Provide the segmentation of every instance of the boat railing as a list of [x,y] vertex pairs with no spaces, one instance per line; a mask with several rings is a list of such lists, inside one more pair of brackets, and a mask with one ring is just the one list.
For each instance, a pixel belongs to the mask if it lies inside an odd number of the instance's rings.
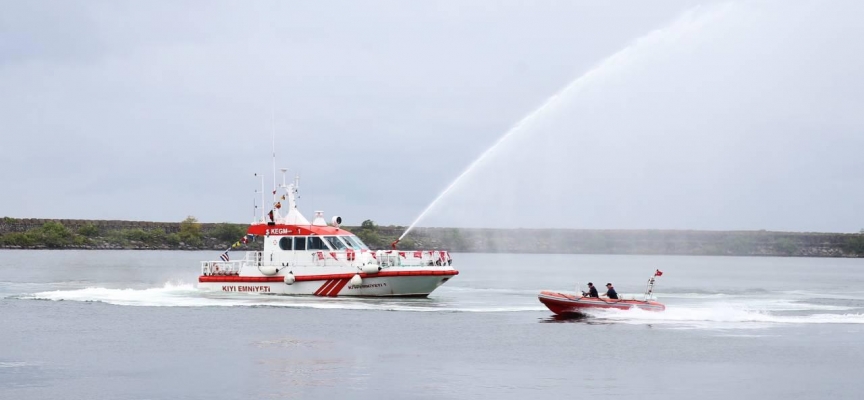
[[405,251],[393,250],[377,250],[374,254],[380,266],[384,268],[391,267],[410,267],[433,266],[447,266],[452,265],[452,258],[448,251],[430,250]]
[[345,265],[361,264],[370,261],[374,261],[372,257],[365,252],[355,251],[350,249],[334,251],[329,249],[327,250],[313,250],[307,255],[301,256],[300,260],[304,262],[303,257],[312,257],[308,259],[315,265],[320,266]]
[[445,266],[452,265],[452,259],[448,251],[405,251],[383,250],[373,251],[345,249],[336,251],[328,250],[313,250],[307,256],[312,263],[319,266],[338,265],[360,265],[368,263],[376,263],[383,268],[396,267]]
[[247,251],[240,259],[228,261],[202,261],[201,266],[203,275],[233,275],[238,273],[243,265],[257,266],[268,265],[314,265],[319,266],[352,265],[358,266],[369,263],[376,264],[383,268],[402,267],[415,267],[448,266],[452,264],[452,259],[449,252],[436,250],[415,251],[381,250],[376,251],[362,250],[357,251],[349,249],[340,251],[322,250],[313,250],[302,252],[287,252],[283,254],[257,251]]
[[244,257],[241,261],[247,264],[255,265],[259,266],[263,264],[266,260],[262,251],[247,251],[244,256]]
[[232,275],[238,275],[242,266],[245,261],[239,260],[234,261],[201,261],[201,269],[202,275],[207,276]]

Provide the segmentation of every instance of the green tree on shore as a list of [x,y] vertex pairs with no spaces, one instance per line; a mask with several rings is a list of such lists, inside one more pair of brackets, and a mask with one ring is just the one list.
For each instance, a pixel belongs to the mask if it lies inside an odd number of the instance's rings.
[[76,245],[86,244],[86,238],[76,235],[61,223],[54,221],[50,221],[37,228],[33,228],[24,233],[11,233],[3,236],[1,244],[24,247],[34,247],[41,246],[49,248],[63,248],[73,244]]
[[382,246],[383,241],[380,236],[376,224],[371,220],[366,220],[361,223],[361,229],[355,233],[362,241],[372,248],[378,248]]
[[202,242],[201,225],[196,218],[192,216],[188,216],[185,220],[180,223],[179,236],[180,240],[186,244],[192,246],[200,246]]
[[242,238],[246,233],[246,228],[242,225],[226,223],[219,223],[208,232],[210,236],[217,238],[226,242],[234,242]]
[[94,224],[90,223],[86,223],[85,225],[81,226],[78,230],[78,234],[88,237],[95,237],[99,235],[99,230]]

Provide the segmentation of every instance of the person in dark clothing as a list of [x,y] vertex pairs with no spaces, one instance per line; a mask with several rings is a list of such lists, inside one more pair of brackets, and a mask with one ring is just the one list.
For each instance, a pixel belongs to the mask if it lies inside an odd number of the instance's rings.
[[589,282],[588,284],[589,290],[589,292],[583,292],[583,296],[586,297],[590,297],[597,298],[599,297],[598,290],[594,287],[593,283]]
[[618,299],[618,297],[617,293],[611,283],[607,283],[606,286],[607,287],[607,291],[605,295],[610,299]]

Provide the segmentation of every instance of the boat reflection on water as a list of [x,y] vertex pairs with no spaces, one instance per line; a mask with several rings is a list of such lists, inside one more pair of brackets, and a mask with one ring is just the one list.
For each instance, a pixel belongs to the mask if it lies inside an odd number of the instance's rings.
[[567,314],[557,314],[539,319],[539,323],[586,323],[590,324],[603,323],[607,322],[600,322],[590,316],[590,315],[582,313],[569,313]]

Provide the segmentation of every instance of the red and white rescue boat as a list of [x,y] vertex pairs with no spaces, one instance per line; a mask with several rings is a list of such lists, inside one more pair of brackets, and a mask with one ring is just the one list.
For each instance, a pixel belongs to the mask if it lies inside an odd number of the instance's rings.
[[550,291],[542,291],[539,296],[540,301],[556,314],[562,314],[581,313],[589,309],[607,309],[612,308],[626,310],[636,308],[651,311],[661,311],[665,310],[665,305],[651,300],[646,301],[631,299],[623,299],[593,298]]
[[652,296],[655,277],[662,275],[661,271],[657,270],[653,276],[649,279],[647,288],[643,299],[610,299],[606,297],[588,297],[584,294],[570,294],[551,291],[541,291],[538,297],[541,302],[554,313],[559,315],[568,314],[578,314],[583,313],[591,309],[618,309],[622,310],[639,309],[649,311],[665,311],[665,305],[654,300]]
[[[287,192],[279,199],[274,198],[273,210],[249,227],[244,241],[252,237],[264,241],[263,251],[245,252],[243,259],[230,260],[227,251],[216,261],[202,261],[198,285],[200,289],[212,291],[332,297],[353,296],[384,297],[397,296],[424,297],[459,273],[451,266],[452,259],[448,251],[403,251],[395,249],[372,251],[357,236],[340,227],[341,217],[333,217],[329,226],[319,210],[311,223],[296,208],[297,179],[293,184],[279,186]],[[280,212],[283,208],[281,201],[287,201],[287,213],[283,216]]]

